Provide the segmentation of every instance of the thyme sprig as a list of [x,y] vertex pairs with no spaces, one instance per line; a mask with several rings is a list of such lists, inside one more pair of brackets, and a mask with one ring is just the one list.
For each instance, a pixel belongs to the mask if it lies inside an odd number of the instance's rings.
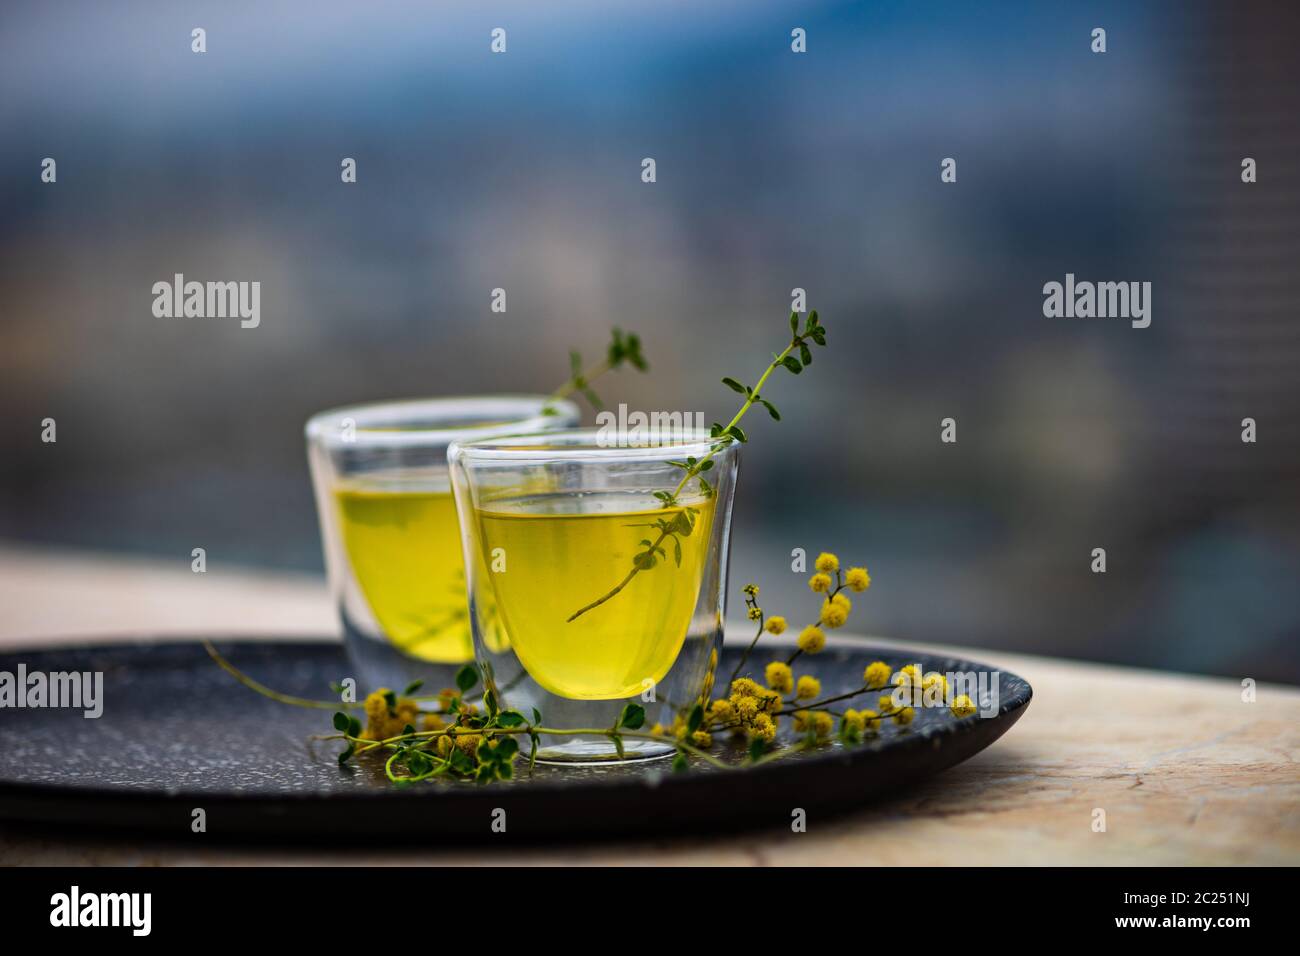
[[[603,728],[558,728],[545,726],[536,708],[530,718],[517,711],[501,708],[492,689],[483,690],[481,709],[466,699],[480,681],[474,665],[464,665],[456,675],[456,688],[436,696],[446,704],[445,709],[421,712],[424,719],[441,723],[444,715],[451,723],[419,731],[410,720],[403,724],[400,733],[377,735],[374,726],[399,717],[399,709],[410,700],[383,688],[367,698],[367,710],[382,702],[379,722],[371,711],[369,726],[342,710],[334,713],[332,723],[337,733],[312,736],[315,741],[343,740],[347,747],[337,755],[340,767],[372,752],[386,752],[385,775],[395,784],[410,784],[442,775],[484,783],[514,778],[514,761],[521,751],[519,738],[529,738],[528,769],[534,768],[541,736],[601,736],[610,740],[620,757],[625,755],[624,741],[630,739],[672,743],[677,751],[673,764],[674,770],[686,770],[690,757],[721,771],[737,767],[687,740],[667,740],[662,732],[644,731],[645,711],[641,704],[627,703],[612,726]],[[300,707],[341,706],[277,692],[241,671],[222,655],[209,640],[202,641],[207,653],[223,670],[246,687],[277,702]]]
[[813,362],[811,343],[824,348],[826,329],[821,325],[817,309],[808,313],[801,330],[798,312],[792,312],[789,319],[791,340],[780,353],[776,354],[752,387],[729,376],[723,378],[721,383],[746,398],[728,424],[713,422],[709,437],[714,440],[703,456],[668,461],[670,465],[681,470],[683,475],[672,491],[655,491],[654,496],[665,509],[682,508],[672,520],[661,522],[659,537],[641,541],[642,550],[633,555],[632,567],[620,581],[601,596],[578,609],[565,620],[568,624],[617,595],[642,571],[654,568],[666,554],[662,546],[671,536],[674,545],[677,566],[681,565],[679,536],[689,536],[695,527],[699,509],[682,503],[680,497],[693,478],[697,480],[699,494],[707,499],[713,496],[714,488],[703,475],[714,467],[714,456],[733,442],[746,443],[749,437],[739,424],[753,406],[762,405],[773,420],[780,421],[779,410],[761,393],[772,374],[782,368],[796,375]]
[[[628,364],[640,372],[648,371],[649,365],[643,354],[639,336],[633,333],[625,333],[615,326],[612,330],[612,338],[602,359],[585,370],[581,353],[575,349],[570,350],[570,377],[549,396],[551,401],[557,401],[575,393],[582,394],[595,409],[603,409],[603,403],[592,387],[592,382],[608,372]],[[548,404],[543,410],[543,414],[556,414],[554,407]]]

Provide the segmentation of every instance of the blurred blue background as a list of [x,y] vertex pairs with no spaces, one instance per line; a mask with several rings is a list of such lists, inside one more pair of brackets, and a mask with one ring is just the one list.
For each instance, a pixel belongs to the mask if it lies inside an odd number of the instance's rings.
[[[1297,4],[686,2],[648,3],[67,3],[7,6],[0,38],[0,336],[0,538],[174,556],[204,545],[212,562],[317,569],[322,565],[300,429],[313,410],[366,399],[492,391],[549,391],[565,378],[570,346],[596,356],[614,324],[640,333],[653,371],[603,381],[606,401],[725,418],[735,405],[719,376],[752,379],[782,342],[792,287],[806,288],[832,344],[806,374],[770,389],[786,420],[752,422],[735,515],[732,583],[761,582],[767,608],[803,618],[811,605],[790,549],[831,550],[870,567],[876,585],[857,604],[855,628],[904,639],[990,646],[1185,670],[1300,681],[1300,390]],[[1083,279],[1152,281],[1153,324],[1043,318],[1041,286],[1070,272]],[[262,323],[153,317],[151,285],[180,272],[199,280],[260,280]],[[58,445],[39,443],[40,419],[58,420]],[[1241,184],[1241,157],[1258,159],[1259,183]],[[38,181],[43,157],[58,159],[57,185]],[[341,158],[357,158],[358,184],[340,183]],[[943,417],[958,420],[958,443],[938,441]],[[958,159],[958,183],[940,183],[942,158]],[[1241,418],[1258,420],[1259,442],[1241,443]],[[507,29],[508,53],[489,52],[492,28]],[[191,28],[207,29],[207,54],[190,52]],[[1090,572],[1092,548],[1107,548],[1108,573]],[[791,28],[807,30],[808,53],[790,52]],[[1109,52],[1091,53],[1090,31],[1105,27]],[[507,289],[508,313],[489,311],[494,287]],[[658,182],[640,182],[645,156],[656,158]]]

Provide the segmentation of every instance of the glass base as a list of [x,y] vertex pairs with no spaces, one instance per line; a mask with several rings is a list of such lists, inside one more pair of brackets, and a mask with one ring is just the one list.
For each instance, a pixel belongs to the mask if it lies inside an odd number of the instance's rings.
[[620,757],[612,743],[606,738],[548,738],[543,735],[543,740],[550,739],[564,741],[556,744],[543,744],[537,751],[537,763],[573,766],[605,766],[660,759],[672,756],[676,749],[670,744],[644,740],[630,741],[624,738],[624,754]]
[[425,695],[456,686],[455,677],[459,670],[474,661],[442,663],[423,660],[404,653],[385,641],[376,640],[360,632],[343,614],[344,643],[350,663],[355,672],[352,676],[358,679],[359,689],[362,695],[384,687],[400,692],[417,679],[425,682],[419,693]]

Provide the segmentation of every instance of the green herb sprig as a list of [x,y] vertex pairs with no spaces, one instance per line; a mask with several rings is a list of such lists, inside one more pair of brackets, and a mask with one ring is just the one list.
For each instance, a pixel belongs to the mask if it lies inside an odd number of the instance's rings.
[[692,479],[696,480],[699,493],[707,499],[713,496],[714,488],[703,475],[714,467],[714,456],[733,442],[746,443],[749,437],[739,424],[752,407],[762,405],[773,420],[780,421],[780,415],[775,405],[761,393],[772,374],[779,368],[796,375],[813,362],[811,343],[823,348],[826,344],[826,329],[821,325],[817,309],[808,313],[801,332],[798,312],[792,312],[789,320],[791,339],[782,352],[777,353],[752,387],[728,376],[721,383],[746,398],[728,424],[713,422],[709,436],[716,440],[701,458],[689,457],[683,460],[671,460],[669,464],[683,471],[683,476],[672,491],[656,491],[654,495],[665,509],[683,507],[673,519],[658,521],[659,537],[640,541],[642,549],[632,556],[632,566],[623,579],[598,598],[581,607],[565,620],[570,623],[619,594],[642,571],[654,568],[666,554],[662,545],[671,538],[675,548],[676,564],[681,565],[680,537],[687,537],[694,531],[699,509],[681,504],[680,497]]
[[[607,372],[615,370],[627,364],[641,372],[648,372],[649,366],[643,354],[639,336],[633,333],[625,333],[616,327],[612,331],[612,338],[602,359],[589,368],[584,369],[581,353],[577,349],[570,350],[570,378],[549,396],[551,401],[557,401],[575,393],[582,394],[595,409],[603,409],[603,403],[592,387],[592,383]],[[548,404],[543,410],[543,414],[556,414],[554,407]]]

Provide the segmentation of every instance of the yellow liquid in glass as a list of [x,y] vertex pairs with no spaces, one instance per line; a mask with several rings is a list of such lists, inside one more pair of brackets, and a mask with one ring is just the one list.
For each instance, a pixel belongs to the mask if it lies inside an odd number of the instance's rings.
[[691,504],[699,511],[692,534],[680,538],[681,562],[678,567],[671,538],[663,543],[665,553],[654,567],[637,573],[620,593],[568,623],[571,614],[615,587],[633,566],[633,556],[645,549],[644,540],[656,541],[660,532],[649,525],[660,519],[672,520],[681,509],[665,509],[649,494],[603,493],[599,494],[535,496],[487,503],[477,512],[484,554],[504,554],[507,570],[486,573],[510,643],[530,676],[548,691],[569,699],[619,699],[641,694],[648,679],[657,682],[668,673],[683,646],[697,602],[706,559],[713,512],[712,499]]
[[399,480],[347,486],[336,491],[343,543],[355,577],[370,608],[389,640],[407,654],[432,662],[463,663],[474,659],[469,625],[459,526],[454,500],[449,489],[403,485]]

